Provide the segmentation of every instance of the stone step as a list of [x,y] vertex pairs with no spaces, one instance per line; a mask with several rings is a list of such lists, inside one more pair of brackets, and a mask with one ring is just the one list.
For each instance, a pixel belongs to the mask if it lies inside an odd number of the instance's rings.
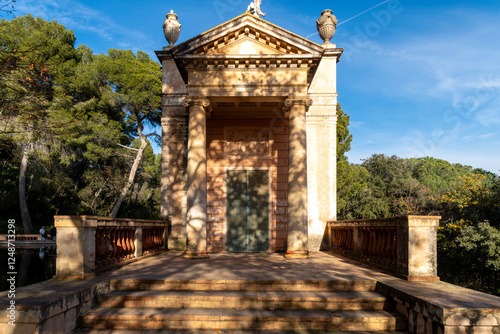
[[245,309],[306,309],[341,310],[382,310],[386,302],[386,298],[376,292],[364,291],[344,292],[322,291],[195,291],[157,291],[153,290],[137,291],[131,291],[115,290],[99,297],[98,302],[101,307],[151,307],[174,308],[222,308]]
[[91,310],[81,317],[82,328],[103,329],[154,329],[225,330],[233,330],[250,329],[254,330],[323,331],[389,331],[404,330],[405,324],[403,319],[385,311],[369,310],[360,311],[346,310],[331,311],[321,310],[259,310],[237,309],[210,309],[194,308],[190,309],[172,308],[105,308],[99,307]]
[[164,330],[146,329],[101,329],[79,329],[71,333],[74,334],[329,334],[333,333],[338,334],[409,334],[405,331],[348,331],[350,332],[341,331],[343,332],[302,330],[287,331],[275,330],[222,330],[218,329],[214,330],[200,330],[196,329],[192,330],[178,330],[168,329]]
[[127,279],[123,280],[111,280],[111,290],[178,290],[211,291],[339,291],[375,291],[376,285],[376,281],[372,280],[360,281],[320,281],[316,280],[312,281],[292,281],[252,280],[248,281],[238,280],[146,280]]

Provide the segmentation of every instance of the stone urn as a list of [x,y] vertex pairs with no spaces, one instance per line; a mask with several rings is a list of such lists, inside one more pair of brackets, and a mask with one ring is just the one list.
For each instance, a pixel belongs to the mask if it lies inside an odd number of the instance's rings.
[[169,44],[170,45],[166,48],[172,48],[177,41],[180,35],[181,29],[181,25],[178,21],[178,15],[173,12],[175,11],[171,10],[171,12],[166,15],[166,19],[163,24],[163,28],[165,37]]
[[321,13],[321,17],[317,21],[317,26],[318,32],[320,36],[324,41],[324,46],[333,44],[329,41],[334,35],[336,30],[336,26],[338,22],[332,10],[326,9]]

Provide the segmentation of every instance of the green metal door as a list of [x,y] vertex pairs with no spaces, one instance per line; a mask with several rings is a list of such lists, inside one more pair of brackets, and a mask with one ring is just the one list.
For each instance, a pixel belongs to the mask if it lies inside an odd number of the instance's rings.
[[227,222],[226,245],[227,252],[263,252],[268,251],[269,247],[269,178],[267,170],[231,170],[227,172],[227,195],[226,199],[227,205],[226,224]]

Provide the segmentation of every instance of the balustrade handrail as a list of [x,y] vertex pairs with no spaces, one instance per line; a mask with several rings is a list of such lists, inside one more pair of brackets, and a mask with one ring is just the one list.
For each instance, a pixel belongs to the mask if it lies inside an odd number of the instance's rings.
[[76,226],[85,228],[89,228],[99,226],[114,226],[112,225],[121,226],[153,226],[169,224],[171,223],[169,221],[153,220],[122,218],[117,218],[103,217],[83,215],[82,216],[70,215],[57,215],[53,217],[57,223],[57,227],[63,227],[68,226],[65,224],[72,224],[69,226]]
[[329,247],[331,251],[357,259],[361,261],[377,265],[388,269],[397,275],[412,280],[437,280],[437,229],[441,216],[401,216],[399,217],[349,220],[343,221],[328,221],[326,230]]
[[435,225],[433,221],[441,219],[441,216],[423,216],[409,215],[407,216],[400,216],[385,218],[379,218],[361,219],[349,220],[335,221],[331,220],[327,222],[329,225],[340,226],[370,226],[370,227],[379,225],[382,226],[395,226],[406,227],[415,225],[415,220],[422,220],[429,221],[430,224]]

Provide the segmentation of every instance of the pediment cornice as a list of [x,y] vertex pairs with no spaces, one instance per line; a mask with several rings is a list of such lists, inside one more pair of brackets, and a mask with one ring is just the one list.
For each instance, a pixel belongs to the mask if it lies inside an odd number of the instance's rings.
[[307,54],[319,56],[323,53],[324,49],[319,45],[251,14],[247,12],[233,19],[176,46],[170,49],[169,53],[175,57],[190,54],[203,55],[234,54],[234,50],[231,50],[230,46],[245,41],[252,43],[257,51],[255,54],[261,54],[302,55]]

